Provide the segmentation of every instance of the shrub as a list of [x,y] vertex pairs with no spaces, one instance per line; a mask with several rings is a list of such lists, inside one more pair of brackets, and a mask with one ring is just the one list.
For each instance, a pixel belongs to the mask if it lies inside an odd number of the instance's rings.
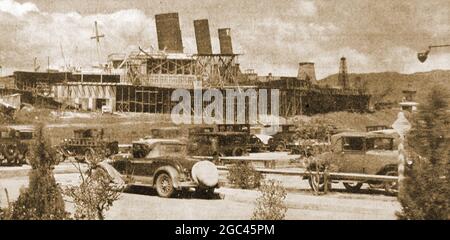
[[252,189],[256,188],[260,186],[261,181],[263,178],[262,174],[256,171],[253,166],[244,162],[238,162],[229,169],[228,176],[229,183],[239,188],[246,189]]
[[28,188],[21,189],[19,197],[12,205],[11,218],[19,220],[58,220],[65,219],[68,215],[65,209],[65,205],[62,197],[61,190],[54,177],[53,172],[53,165],[57,162],[56,153],[50,146],[43,133],[43,126],[41,125],[36,128],[36,135],[35,144],[33,144],[31,150],[30,163],[32,168],[29,175],[29,184]]
[[96,154],[88,163],[88,169],[85,174],[81,169],[80,165],[77,165],[81,176],[81,184],[78,186],[70,186],[65,189],[64,194],[72,199],[75,204],[75,209],[74,218],[80,220],[103,220],[105,216],[105,212],[108,211],[113,204],[120,196],[122,188],[112,183],[112,179],[106,171],[98,164],[104,159],[105,159],[103,154]]
[[256,202],[256,206],[253,213],[252,220],[282,220],[285,218],[285,214],[287,210],[287,207],[284,201],[286,197],[287,193],[285,188],[281,185],[279,181],[271,179],[271,180],[266,181],[260,186],[259,191],[261,195],[257,198]]
[[413,127],[408,136],[406,145],[413,162],[413,168],[405,170],[405,179],[399,197],[400,202],[402,206],[402,211],[396,215],[401,219],[450,219],[450,164],[449,160],[450,154],[449,112],[448,93],[445,88],[439,87],[434,87],[428,97],[426,102],[420,106],[420,110],[414,118]]

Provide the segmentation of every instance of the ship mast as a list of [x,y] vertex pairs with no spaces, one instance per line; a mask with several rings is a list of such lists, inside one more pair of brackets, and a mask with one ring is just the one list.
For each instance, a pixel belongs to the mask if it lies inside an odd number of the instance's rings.
[[98,63],[100,67],[102,67],[101,63],[100,48],[100,38],[104,38],[105,36],[104,34],[100,34],[98,30],[98,25],[96,20],[95,22],[94,30],[95,32],[95,36],[92,36],[91,39],[95,39],[96,41],[97,51]]

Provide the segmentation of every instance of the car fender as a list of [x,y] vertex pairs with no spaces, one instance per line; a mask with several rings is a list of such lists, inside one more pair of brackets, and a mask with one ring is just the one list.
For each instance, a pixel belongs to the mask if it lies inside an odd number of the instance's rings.
[[116,184],[116,186],[120,187],[120,188],[125,186],[125,182],[119,172],[112,166],[106,161],[103,161],[98,164],[99,165],[97,166],[104,170],[105,170],[114,184]]
[[159,168],[155,171],[153,182],[153,185],[155,185],[157,178],[157,177],[160,173],[165,172],[169,174],[172,179],[173,184],[174,188],[178,189],[180,185],[179,180],[179,173],[175,167],[171,166],[163,166]]

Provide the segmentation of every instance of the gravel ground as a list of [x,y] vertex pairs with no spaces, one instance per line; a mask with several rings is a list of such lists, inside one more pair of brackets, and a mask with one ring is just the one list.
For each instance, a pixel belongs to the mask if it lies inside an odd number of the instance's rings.
[[[254,208],[254,202],[258,195],[256,190],[245,190],[223,187],[215,190],[224,199],[202,199],[191,196],[183,196],[171,199],[158,198],[153,190],[147,188],[141,189],[133,188],[122,194],[120,198],[106,214],[106,219],[250,219]],[[286,201],[288,208],[286,219],[395,219],[395,212],[401,208],[395,197],[386,196],[379,192],[364,190],[360,193],[347,193],[341,188],[337,188],[342,184],[336,184],[336,190],[325,195],[316,196],[312,194],[306,181],[298,177],[266,176],[269,178],[274,177],[281,181],[289,189]],[[20,188],[28,184],[27,176],[18,177],[0,178],[0,203],[2,207],[6,206],[6,198],[4,188],[8,189],[10,200],[16,199],[19,194]],[[69,167],[60,167],[60,172],[55,175],[57,182],[64,186],[78,183],[78,173],[65,173],[61,170]],[[71,203],[67,201],[66,206],[68,210],[72,211],[73,207]]]

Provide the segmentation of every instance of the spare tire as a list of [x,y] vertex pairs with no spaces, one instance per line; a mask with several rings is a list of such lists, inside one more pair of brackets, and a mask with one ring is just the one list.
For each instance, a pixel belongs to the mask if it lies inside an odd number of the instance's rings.
[[219,176],[217,168],[215,164],[209,161],[202,161],[195,163],[191,171],[193,181],[202,186],[210,187],[214,187],[218,184]]

